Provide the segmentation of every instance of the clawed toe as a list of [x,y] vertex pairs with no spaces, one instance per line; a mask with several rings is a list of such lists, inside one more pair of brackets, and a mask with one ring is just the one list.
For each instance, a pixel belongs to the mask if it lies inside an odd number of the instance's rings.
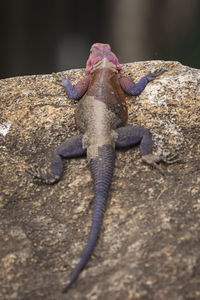
[[163,73],[167,71],[167,69],[161,68],[156,70],[152,73],[155,77],[156,77],[163,74]]
[[154,71],[155,72],[150,73],[148,78],[150,81],[155,79],[157,77],[161,75],[165,72],[167,71],[167,69],[161,68]]
[[178,157],[177,159],[178,155],[179,154],[175,154],[167,153],[168,154],[163,154],[161,157],[161,161],[167,164],[173,164],[181,161]]
[[37,166],[33,165],[31,166],[27,169],[26,168],[26,172],[30,175],[35,179],[40,178],[40,174]]

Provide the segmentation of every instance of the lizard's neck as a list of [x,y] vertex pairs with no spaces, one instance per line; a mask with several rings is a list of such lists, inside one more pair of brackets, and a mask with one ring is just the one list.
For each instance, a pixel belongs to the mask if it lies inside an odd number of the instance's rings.
[[116,70],[116,66],[106,58],[105,58],[103,59],[94,65],[93,69],[92,69],[91,73],[98,69],[106,68],[111,70],[117,73],[119,72]]

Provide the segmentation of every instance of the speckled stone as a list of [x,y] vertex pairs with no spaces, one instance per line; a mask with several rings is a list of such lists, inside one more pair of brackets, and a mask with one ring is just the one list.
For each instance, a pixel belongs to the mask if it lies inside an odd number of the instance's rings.
[[162,164],[165,176],[141,162],[139,147],[117,152],[116,165],[100,239],[91,259],[75,284],[66,295],[60,294],[73,268],[79,260],[82,250],[86,243],[91,221],[93,190],[89,169],[85,158],[65,160],[62,180],[55,185],[49,186],[35,182],[30,174],[26,172],[32,164],[36,163],[42,166],[48,164],[52,149],[66,138],[77,134],[74,122],[75,101],[68,98],[61,84],[61,77],[68,76],[74,84],[85,75],[84,70],[72,70],[56,74],[19,77],[5,79],[0,81],[0,259],[0,300],[13,300],[98,299],[144,299],[155,300],[162,299],[171,300],[200,299],[200,119],[200,70],[184,66],[177,62],[149,61],[125,64],[122,73],[129,76],[137,81],[143,75],[158,68],[165,68],[167,71],[147,86],[140,96],[127,98],[129,110],[129,123],[150,128],[153,135],[154,152],[168,152],[177,154],[182,161],[168,166]]

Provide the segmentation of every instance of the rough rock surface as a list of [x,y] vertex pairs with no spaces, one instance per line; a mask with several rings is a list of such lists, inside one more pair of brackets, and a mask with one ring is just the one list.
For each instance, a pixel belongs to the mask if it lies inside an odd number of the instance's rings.
[[87,239],[91,221],[93,190],[90,174],[85,158],[65,160],[62,180],[55,185],[49,186],[35,182],[26,171],[34,163],[41,165],[47,164],[52,149],[67,137],[71,137],[77,133],[74,122],[74,112],[76,101],[68,99],[59,80],[66,75],[75,83],[84,75],[84,70],[72,70],[56,74],[19,77],[1,80],[0,85],[0,261],[0,299],[34,300],[77,299],[126,299],[165,299],[169,300],[200,299],[200,113],[200,70],[193,69],[176,62],[151,61],[125,64],[123,73],[137,79],[149,72],[161,67],[167,68],[167,72],[149,84],[139,97],[127,97],[129,109],[129,124],[137,124],[151,129],[154,143],[154,152],[167,151],[178,154],[181,161],[169,166],[161,164],[166,175],[162,176],[159,172],[142,163],[138,147],[117,152],[116,165],[100,239],[91,259],[75,284],[66,295],[60,294],[72,270],[78,261]]

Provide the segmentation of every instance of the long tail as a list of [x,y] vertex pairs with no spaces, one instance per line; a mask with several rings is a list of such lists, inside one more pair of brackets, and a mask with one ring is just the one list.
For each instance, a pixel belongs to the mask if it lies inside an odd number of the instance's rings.
[[84,250],[80,261],[72,273],[69,282],[65,288],[64,287],[63,293],[67,292],[67,291],[71,286],[77,278],[79,274],[89,259],[92,253],[97,241],[100,231],[107,199],[109,187],[111,183],[114,168],[115,156],[115,152],[114,148],[110,145],[104,145],[98,149],[98,157],[91,159],[89,164],[90,166],[91,174],[93,179],[95,195],[93,212],[92,223],[89,236],[87,245]]

